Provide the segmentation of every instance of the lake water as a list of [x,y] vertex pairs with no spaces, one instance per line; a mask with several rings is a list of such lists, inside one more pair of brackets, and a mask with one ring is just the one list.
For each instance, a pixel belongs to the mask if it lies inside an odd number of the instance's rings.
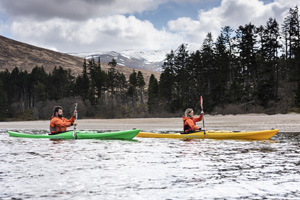
[[[187,141],[172,139],[137,138],[132,141],[112,140],[62,140],[56,141],[45,139],[26,139],[9,137],[7,131],[2,129],[0,133],[0,199],[147,199],[151,200],[172,199],[300,199],[300,133],[278,133],[272,140],[262,141],[216,140],[207,139],[203,140],[193,140]],[[29,129],[21,131],[31,132]]]

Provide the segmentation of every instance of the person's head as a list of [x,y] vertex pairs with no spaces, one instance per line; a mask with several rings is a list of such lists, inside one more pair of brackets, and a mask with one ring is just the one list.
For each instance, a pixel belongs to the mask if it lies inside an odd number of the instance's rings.
[[53,116],[55,116],[62,117],[63,115],[63,108],[60,106],[56,106],[54,107]]
[[187,110],[186,108],[185,115],[187,117],[193,117],[194,112],[192,108],[188,108]]

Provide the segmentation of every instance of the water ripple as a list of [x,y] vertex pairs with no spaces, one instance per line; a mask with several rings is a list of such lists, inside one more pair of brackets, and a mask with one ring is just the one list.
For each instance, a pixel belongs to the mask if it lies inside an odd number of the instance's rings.
[[[265,199],[299,199],[300,171],[299,147],[300,133],[280,133],[271,140],[263,141],[209,140],[191,140],[187,141],[168,139],[137,138],[136,141],[100,140],[58,140],[9,138],[6,130],[0,130],[0,199],[97,199]],[[29,133],[39,133],[39,131],[23,130]]]

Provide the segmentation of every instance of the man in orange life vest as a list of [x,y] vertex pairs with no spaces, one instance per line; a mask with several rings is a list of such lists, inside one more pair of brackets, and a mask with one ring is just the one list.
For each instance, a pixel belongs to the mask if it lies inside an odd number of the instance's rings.
[[201,121],[203,118],[203,113],[204,115],[203,111],[201,111],[201,115],[197,118],[193,117],[194,113],[193,109],[189,108],[185,111],[185,115],[183,117],[184,129],[184,133],[191,133],[196,132],[201,130],[201,128],[197,126],[196,127],[196,122]]
[[73,125],[76,125],[75,120],[75,116],[77,112],[78,111],[74,110],[74,113],[72,117],[68,120],[67,119],[63,117],[63,108],[59,106],[55,106],[54,108],[53,115],[50,122],[50,133],[52,134],[56,134],[60,133],[65,132],[67,131],[67,127],[69,127]]

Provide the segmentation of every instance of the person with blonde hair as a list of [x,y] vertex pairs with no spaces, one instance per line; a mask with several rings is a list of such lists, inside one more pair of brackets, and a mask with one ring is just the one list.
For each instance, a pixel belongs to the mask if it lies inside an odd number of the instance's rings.
[[204,112],[202,110],[201,113],[198,118],[194,117],[194,112],[192,108],[187,108],[185,112],[183,118],[183,124],[184,132],[185,134],[190,133],[197,132],[195,131],[200,131],[201,129],[200,127],[196,126],[196,122],[202,121]]

